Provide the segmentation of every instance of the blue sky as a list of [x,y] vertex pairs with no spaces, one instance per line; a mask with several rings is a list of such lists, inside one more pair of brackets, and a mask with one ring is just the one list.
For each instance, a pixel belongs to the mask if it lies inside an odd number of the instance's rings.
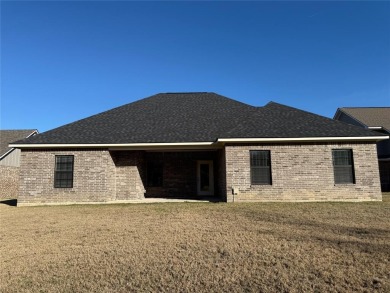
[[332,118],[338,106],[390,106],[390,2],[124,2],[68,2],[27,2],[1,1],[1,129],[36,128],[42,132],[109,109],[161,92],[213,91],[255,106],[261,106],[272,100]]

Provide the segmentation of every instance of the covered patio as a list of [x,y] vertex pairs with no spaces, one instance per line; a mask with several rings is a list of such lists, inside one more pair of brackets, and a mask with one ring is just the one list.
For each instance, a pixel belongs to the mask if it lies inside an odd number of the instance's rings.
[[[157,199],[198,200],[213,201],[227,201],[221,196],[224,194],[225,170],[223,151],[222,149],[214,149],[212,150],[120,150],[110,152],[117,169],[117,200],[121,200],[121,193],[123,193],[123,199],[127,198],[128,188],[132,189],[137,195],[138,200]],[[143,197],[139,194],[143,192]]]

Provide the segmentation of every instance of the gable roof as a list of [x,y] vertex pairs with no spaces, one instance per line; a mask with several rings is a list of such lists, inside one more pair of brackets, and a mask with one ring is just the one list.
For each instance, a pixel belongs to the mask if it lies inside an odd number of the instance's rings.
[[200,93],[172,93],[158,94],[63,126],[14,143],[19,146],[37,145],[103,145],[169,143],[212,143],[222,138],[280,138],[357,137],[374,138],[380,136],[380,134],[364,129],[300,110],[275,103],[270,103],[263,107],[254,107],[214,93],[202,92]]
[[8,146],[10,145],[9,144],[18,140],[24,139],[37,132],[37,130],[33,129],[28,129],[24,130],[0,130],[0,159],[2,159],[6,154],[12,150],[12,148]]
[[[367,127],[382,127],[389,131],[390,131],[390,107],[345,107],[337,109],[359,122],[363,125]],[[337,111],[335,116],[336,118]]]

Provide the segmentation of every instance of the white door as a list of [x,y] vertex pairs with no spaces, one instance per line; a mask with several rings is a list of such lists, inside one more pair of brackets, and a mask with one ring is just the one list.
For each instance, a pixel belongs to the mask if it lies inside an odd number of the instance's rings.
[[197,191],[198,195],[214,195],[214,186],[213,165],[213,161],[207,161],[198,161],[197,164]]

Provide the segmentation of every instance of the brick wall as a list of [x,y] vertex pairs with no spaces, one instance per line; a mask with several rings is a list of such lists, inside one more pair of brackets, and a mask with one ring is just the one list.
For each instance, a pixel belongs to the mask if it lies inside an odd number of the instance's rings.
[[0,164],[0,198],[17,198],[18,194],[19,186],[19,167],[7,166],[1,166]]
[[[337,144],[330,144],[258,145],[226,145],[226,173],[227,197],[228,201],[332,201],[350,201],[381,200],[378,164],[375,144],[368,143],[356,144]],[[332,160],[332,149],[347,148],[353,150],[356,184],[349,184],[335,185]],[[251,185],[249,150],[271,150],[272,185]],[[233,196],[232,191],[233,186],[238,190],[238,194]]]
[[114,151],[110,152],[116,167],[116,200],[140,199],[144,198],[145,189],[143,179],[145,177],[144,158],[144,151]]
[[[21,155],[20,180],[20,187],[18,201],[18,205],[42,203],[61,203],[84,202],[101,202],[114,200],[116,195],[116,189],[115,166],[110,154],[107,150],[73,150],[22,150]],[[73,188],[54,188],[54,179],[55,155],[74,155],[74,175]]]
[[[53,203],[102,202],[120,200],[143,199],[145,192],[150,197],[177,197],[196,196],[197,190],[197,180],[196,175],[197,160],[210,160],[214,162],[216,178],[222,173],[218,168],[217,152],[166,152],[162,153],[139,151],[116,151],[83,149],[55,150],[22,150],[21,157],[20,187],[18,205]],[[74,155],[74,177],[73,188],[54,188],[55,155]],[[154,155],[161,155],[164,159],[164,187],[146,187],[147,172],[146,168],[148,159],[152,160]],[[221,188],[216,181],[216,196]],[[225,190],[225,182],[221,190]],[[225,169],[222,167],[223,174]]]
[[[25,150],[21,152],[20,184],[18,205],[48,203],[97,202],[143,198],[145,193],[150,196],[177,196],[196,195],[196,160],[214,160],[215,190],[222,200],[233,201],[320,201],[334,200],[345,201],[381,200],[378,164],[375,144],[361,144],[316,144],[272,145],[226,145],[225,149],[214,152],[164,152],[164,187],[155,189],[146,187],[146,162],[149,156],[147,152],[133,151],[110,152],[106,150]],[[346,148],[353,149],[356,184],[335,185],[332,160],[332,149]],[[250,185],[250,150],[271,150],[272,185]],[[54,175],[55,155],[74,155],[74,179],[73,188],[54,188]],[[233,187],[238,191],[233,197],[232,191]]]

